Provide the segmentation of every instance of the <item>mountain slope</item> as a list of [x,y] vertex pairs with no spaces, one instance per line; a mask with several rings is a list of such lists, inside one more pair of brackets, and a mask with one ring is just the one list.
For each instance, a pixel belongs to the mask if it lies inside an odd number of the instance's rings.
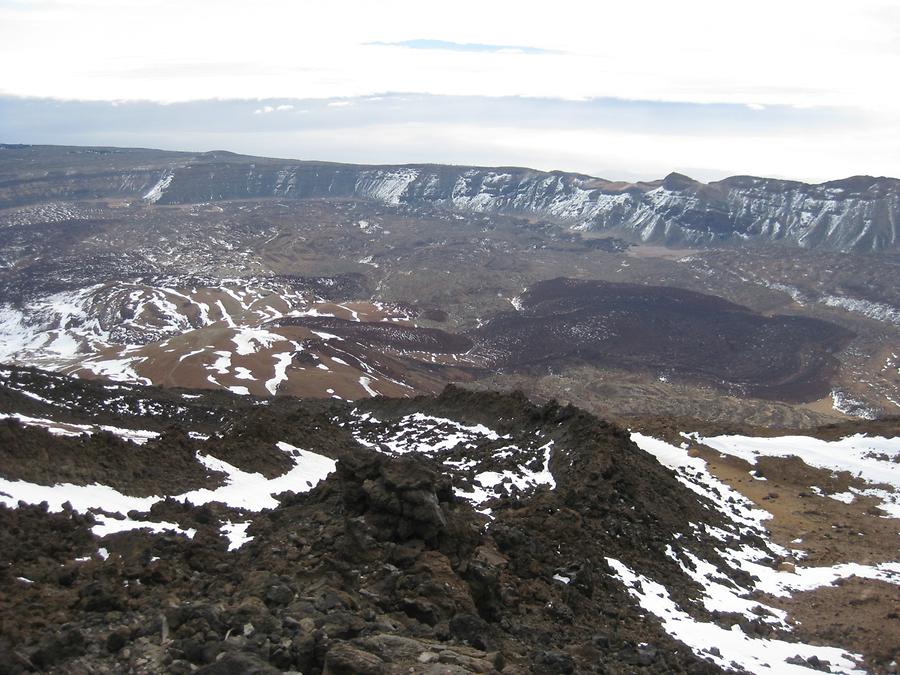
[[[140,197],[148,204],[186,204],[240,198],[368,198],[389,204],[434,206],[464,211],[526,215],[586,230],[619,230],[644,242],[699,245],[753,241],[781,241],[809,248],[815,247],[860,251],[896,250],[900,245],[900,179],[860,176],[814,185],[791,181],[738,176],[707,184],[676,174],[648,183],[620,183],[578,174],[525,169],[416,165],[383,167],[264,159],[217,151],[197,155],[138,150],[2,146],[0,153],[0,207],[21,206],[48,198],[83,199],[98,197]],[[45,162],[54,167],[41,171]],[[85,163],[83,153],[93,153]]]
[[[817,669],[856,674],[863,656],[871,669],[886,665],[891,656],[868,634],[812,633],[780,608],[802,591],[861,578],[895,596],[900,566],[876,557],[864,564],[803,564],[804,551],[777,545],[766,527],[771,516],[709,473],[705,462],[682,448],[610,424],[569,406],[532,404],[520,394],[475,393],[451,387],[435,398],[373,399],[355,407],[343,402],[235,397],[225,392],[191,392],[82,382],[33,370],[0,371],[0,455],[0,581],[6,600],[0,612],[0,663],[7,672],[199,672],[468,673],[716,672],[729,669],[809,675]],[[867,472],[896,474],[889,457],[867,457]],[[866,444],[896,455],[897,442],[875,437],[855,450],[872,454]],[[880,635],[895,635],[897,626],[887,621]],[[880,498],[896,509],[896,494]]]

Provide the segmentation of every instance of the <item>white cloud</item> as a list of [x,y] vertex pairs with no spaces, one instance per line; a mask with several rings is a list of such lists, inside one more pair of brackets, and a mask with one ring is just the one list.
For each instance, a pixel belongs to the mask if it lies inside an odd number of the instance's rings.
[[[318,3],[289,0],[33,0],[0,2],[0,62],[6,63],[0,93],[86,100],[150,100],[164,102],[235,98],[257,100],[256,121],[270,123],[308,109],[290,111],[278,100],[326,98],[332,108],[349,108],[354,97],[376,97],[391,91],[487,97],[511,96],[579,100],[606,97],[631,100],[738,104],[763,115],[778,105],[807,109],[846,107],[862,122],[839,133],[797,129],[791,135],[729,136],[714,132],[686,137],[649,126],[644,133],[624,133],[602,128],[575,131],[563,117],[556,132],[512,118],[504,126],[435,123],[419,135],[412,126],[380,125],[396,145],[344,131],[332,138],[334,152],[323,143],[329,131],[298,131],[295,155],[337,159],[343,138],[354,137],[361,161],[442,160],[495,163],[508,161],[597,172],[619,164],[630,172],[655,176],[674,166],[812,178],[864,173],[900,173],[900,94],[884,74],[900,71],[900,17],[895,0],[758,0],[751,5],[715,0],[646,0],[640,4],[558,0],[551,5],[531,0],[465,0],[431,5],[427,13],[413,0],[334,0]],[[234,134],[221,147],[264,153],[260,137]],[[454,49],[390,47],[424,42],[458,46]],[[522,48],[467,51],[466,45]],[[415,148],[401,130],[425,144]]]
[[[290,104],[281,104],[276,106],[269,105],[263,106],[254,110],[253,113],[256,114],[267,114],[275,112],[283,112],[290,111],[294,109],[294,105]],[[306,112],[304,111],[298,111],[301,112]]]
[[[578,98],[605,96],[641,99],[762,104],[853,105],[873,109],[898,106],[896,89],[885,85],[884,73],[897,72],[900,61],[896,19],[887,0],[860,0],[856,2],[759,0],[751,6],[708,0],[595,3],[560,0],[550,9],[544,3],[502,0],[489,3],[461,0],[427,14],[411,0],[336,0],[326,3],[261,0],[251,3],[228,0],[138,0],[125,3],[108,0],[34,0],[0,6],[0,59],[17,67],[5,70],[4,93],[95,99],[146,99],[344,97],[398,91],[467,95],[512,95]],[[422,39],[460,44],[521,45],[553,53],[476,53],[365,46],[365,42],[403,42]],[[234,65],[216,71],[214,64]]]

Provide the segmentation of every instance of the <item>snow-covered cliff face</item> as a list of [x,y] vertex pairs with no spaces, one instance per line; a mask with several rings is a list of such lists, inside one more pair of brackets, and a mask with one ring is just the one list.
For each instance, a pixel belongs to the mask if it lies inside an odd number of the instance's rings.
[[818,185],[810,185],[753,179],[727,179],[721,183],[728,186],[728,201],[734,220],[736,232],[748,235],[792,240],[804,247],[824,246],[844,250],[871,250],[894,249],[900,247],[900,180],[862,176]]
[[900,179],[860,177],[816,185],[750,177],[734,177],[706,185],[675,173],[660,181],[632,184],[614,183],[584,175],[513,168],[476,168],[441,166],[364,167],[307,163],[280,167],[230,164],[210,171],[210,165],[180,167],[159,195],[157,188],[171,173],[161,173],[151,192],[159,204],[248,196],[307,197],[365,197],[389,204],[430,205],[464,211],[528,215],[546,219],[577,229],[596,230],[615,228],[633,232],[641,241],[670,244],[705,244],[751,240],[779,240],[802,246],[862,251],[900,248]]
[[222,152],[197,155],[123,150],[116,152],[116,166],[66,165],[65,170],[22,176],[18,164],[0,165],[0,208],[58,199],[75,199],[130,195],[158,205],[240,198],[368,198],[389,204],[430,205],[464,211],[528,215],[584,230],[621,229],[646,242],[696,245],[747,240],[779,240],[801,246],[863,251],[900,249],[900,179],[860,176],[817,185],[741,176],[705,184],[675,173],[662,180],[643,183],[616,183],[580,174],[538,171],[521,168],[484,168],[435,165],[367,166],[313,162],[290,162],[241,156]]
[[448,191],[438,173],[424,171],[399,194],[393,194],[394,201],[413,203],[424,200],[462,210],[530,214],[555,220],[576,228],[594,230],[616,227],[634,232],[642,241],[672,244],[697,244],[757,239],[790,241],[804,247],[822,246],[842,250],[879,250],[900,248],[900,180],[860,177],[818,185],[737,176],[708,185],[674,174],[658,182],[624,185],[578,175],[511,170],[461,169]]
[[842,250],[872,250],[895,249],[900,245],[900,180],[884,178],[858,177],[817,185],[748,177],[734,177],[706,185],[678,176],[669,176],[658,186],[643,193],[626,220],[616,223],[602,218],[598,225],[607,226],[618,224],[637,231],[644,241],[701,243],[740,239],[786,240],[807,248],[819,246]]

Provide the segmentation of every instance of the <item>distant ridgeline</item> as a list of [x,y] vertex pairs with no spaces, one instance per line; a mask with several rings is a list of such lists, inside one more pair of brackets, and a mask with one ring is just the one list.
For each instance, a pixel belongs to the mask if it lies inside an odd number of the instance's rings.
[[366,198],[393,205],[430,206],[482,213],[500,213],[540,218],[582,230],[614,229],[641,241],[674,245],[697,245],[751,241],[780,241],[808,248],[819,246],[839,250],[875,251],[900,249],[900,179],[860,176],[814,185],[793,181],[737,176],[706,184],[674,172],[662,180],[634,183],[614,182],[581,174],[537,171],[525,168],[487,168],[437,165],[370,166],[257,158],[219,151],[200,154],[128,149],[0,145],[0,208],[58,199],[63,200],[123,197],[139,197],[149,204],[178,204],[248,198]]

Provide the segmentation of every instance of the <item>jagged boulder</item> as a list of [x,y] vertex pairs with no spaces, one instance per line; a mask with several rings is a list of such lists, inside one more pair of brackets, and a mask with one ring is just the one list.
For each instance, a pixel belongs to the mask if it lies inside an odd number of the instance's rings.
[[447,516],[441,503],[453,498],[448,485],[433,471],[427,468],[419,458],[403,457],[392,460],[374,453],[347,455],[338,463],[337,468],[343,491],[344,505],[349,515],[364,517],[378,539],[396,541],[420,539],[434,544],[447,527]]

